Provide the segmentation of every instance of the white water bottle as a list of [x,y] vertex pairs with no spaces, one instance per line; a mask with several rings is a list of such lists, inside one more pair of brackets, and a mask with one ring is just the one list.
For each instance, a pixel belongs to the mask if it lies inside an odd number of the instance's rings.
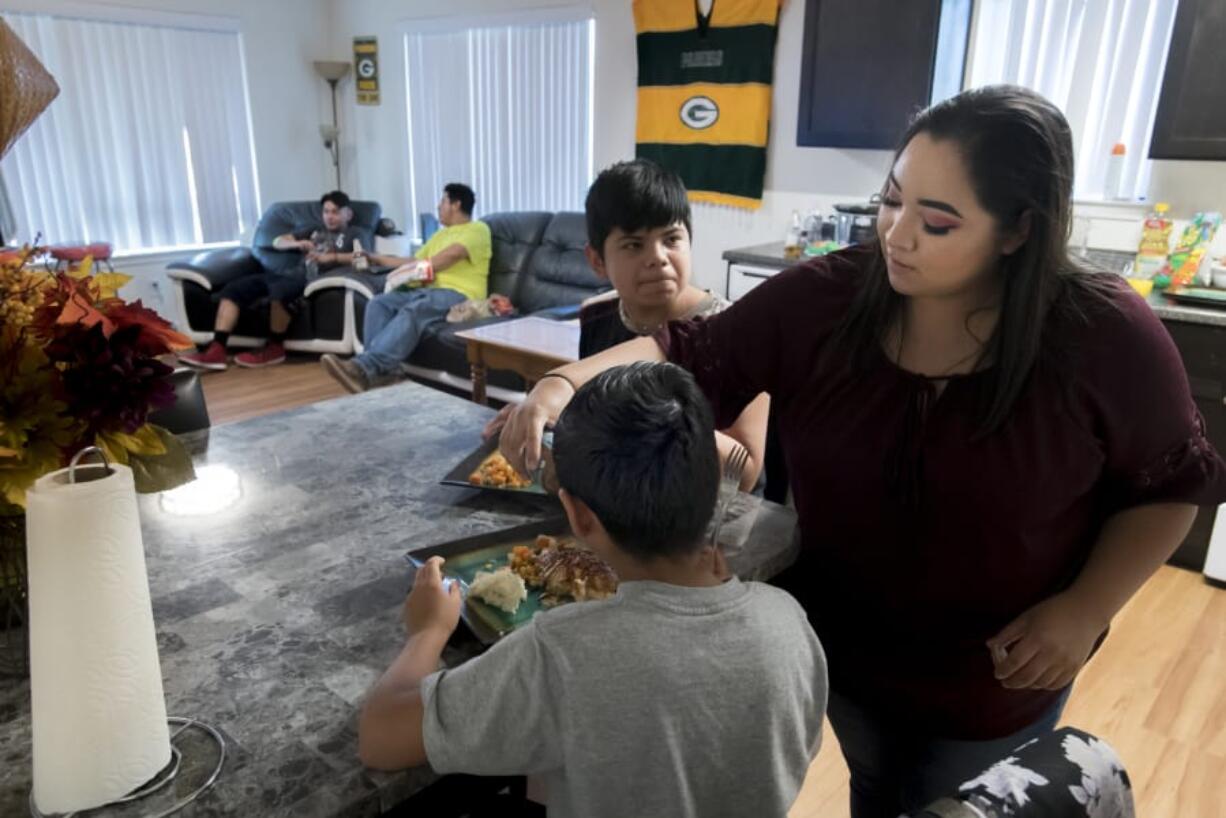
[[1126,152],[1124,143],[1115,143],[1107,162],[1103,196],[1105,200],[1117,200],[1131,197],[1122,195],[1121,188],[1123,168]]
[[353,242],[353,260],[352,265],[354,270],[358,272],[367,272],[369,269],[369,261],[363,252],[360,240],[355,238]]

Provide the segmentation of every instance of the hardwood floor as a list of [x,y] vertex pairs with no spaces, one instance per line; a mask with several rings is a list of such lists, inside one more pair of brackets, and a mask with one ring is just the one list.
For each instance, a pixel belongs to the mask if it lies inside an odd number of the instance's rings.
[[314,355],[292,355],[284,365],[260,369],[249,369],[233,366],[223,372],[204,372],[202,382],[211,422],[214,426],[242,420],[346,395],[346,391],[325,372]]
[[[1123,759],[1133,782],[1138,816],[1145,818],[1226,818],[1226,591],[1205,584],[1201,575],[1167,566],[1162,568],[1117,617],[1110,638],[1082,674],[1071,697],[1063,721],[1109,740]],[[257,370],[231,369],[221,373],[207,373],[202,382],[214,426],[344,395],[344,390],[327,376],[313,356],[301,356],[279,367]],[[803,790],[789,815],[793,818],[847,818],[847,773],[833,733],[827,727],[821,752],[810,769]]]
[[[1133,784],[1137,815],[1141,818],[1226,818],[1226,591],[1206,584],[1200,574],[1164,565],[1117,616],[1112,633],[1076,683],[1062,722],[1105,738],[1122,757]],[[821,749],[789,818],[844,818],[848,817],[846,768],[828,724]]]

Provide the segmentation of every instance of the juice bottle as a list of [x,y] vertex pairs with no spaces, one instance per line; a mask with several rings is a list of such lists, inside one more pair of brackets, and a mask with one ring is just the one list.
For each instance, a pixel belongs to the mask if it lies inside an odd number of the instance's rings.
[[1166,215],[1169,210],[1169,204],[1159,201],[1144,221],[1139,249],[1134,266],[1134,276],[1143,279],[1153,278],[1166,265],[1169,248],[1169,241],[1172,228],[1172,220]]

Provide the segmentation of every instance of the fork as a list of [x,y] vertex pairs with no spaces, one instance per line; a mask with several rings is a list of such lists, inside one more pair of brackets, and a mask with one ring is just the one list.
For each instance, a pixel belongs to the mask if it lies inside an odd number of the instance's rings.
[[719,543],[719,536],[726,511],[731,500],[739,490],[740,482],[749,458],[749,452],[742,446],[736,445],[725,462],[719,485],[715,515],[715,521],[711,541],[713,546],[718,547]]

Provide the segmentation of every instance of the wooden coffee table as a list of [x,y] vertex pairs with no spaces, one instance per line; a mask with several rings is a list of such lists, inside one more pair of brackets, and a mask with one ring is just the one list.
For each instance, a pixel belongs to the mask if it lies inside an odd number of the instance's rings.
[[487,404],[486,383],[488,369],[509,369],[521,375],[527,382],[529,388],[547,372],[578,359],[580,329],[578,320],[556,321],[533,316],[457,332],[456,336],[466,340],[472,383],[472,400],[483,405]]

